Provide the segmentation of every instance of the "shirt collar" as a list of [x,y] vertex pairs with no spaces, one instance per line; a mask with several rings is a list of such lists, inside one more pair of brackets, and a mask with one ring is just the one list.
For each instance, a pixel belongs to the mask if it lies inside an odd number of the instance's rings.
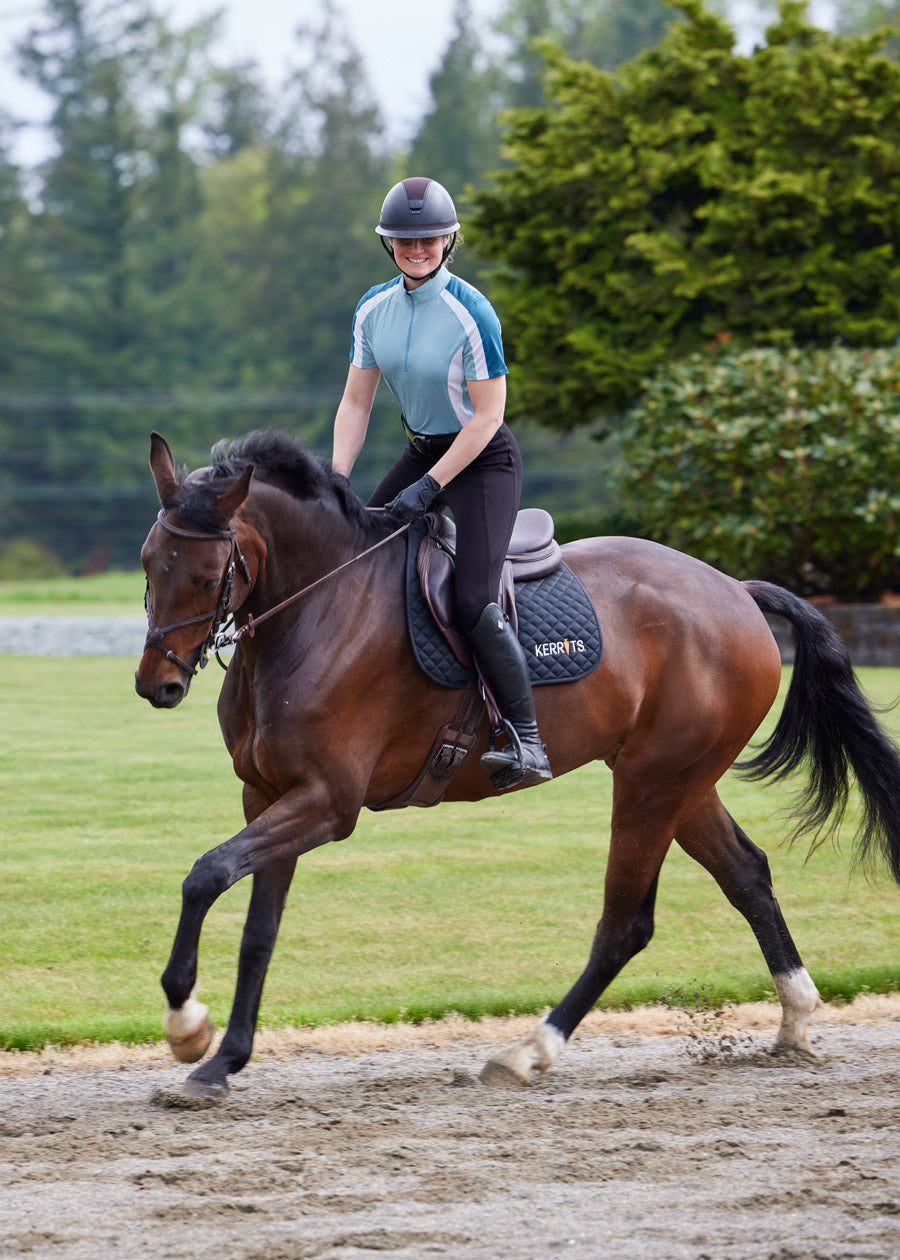
[[425,302],[439,295],[449,282],[450,274],[446,266],[442,265],[437,274],[414,290],[407,290],[401,276],[401,286],[406,296],[417,303]]

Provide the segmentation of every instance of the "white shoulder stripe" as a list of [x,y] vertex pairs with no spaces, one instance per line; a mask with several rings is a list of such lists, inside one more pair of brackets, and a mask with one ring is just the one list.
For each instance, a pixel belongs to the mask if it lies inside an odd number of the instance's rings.
[[451,407],[461,427],[465,426],[471,414],[466,408],[464,400],[464,354],[461,346],[450,362],[447,380],[447,392]]
[[488,375],[487,362],[482,339],[477,323],[465,305],[452,295],[445,288],[440,295],[441,299],[447,304],[457,317],[462,325],[470,345],[473,354],[476,374],[476,379],[486,379]]
[[353,327],[353,352],[351,362],[356,366],[363,366],[363,345],[362,338],[363,324],[370,313],[384,301],[390,298],[396,291],[396,286],[389,286],[375,293],[367,300],[361,303],[357,309]]

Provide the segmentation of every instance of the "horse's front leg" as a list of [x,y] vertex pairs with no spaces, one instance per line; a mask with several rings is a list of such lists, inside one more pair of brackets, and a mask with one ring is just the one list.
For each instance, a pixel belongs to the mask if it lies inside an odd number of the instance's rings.
[[[240,948],[237,981],[231,1014],[226,1032],[215,1054],[187,1077],[181,1092],[187,1097],[214,1097],[228,1092],[227,1077],[241,1070],[250,1058],[263,988],[297,859],[288,859],[253,874],[253,887]],[[205,1044],[201,1053],[189,1059],[179,1051],[180,1047],[169,1034],[169,1044],[178,1059],[192,1063],[208,1049],[214,1029],[206,1009],[192,997],[181,1011],[186,1012],[193,1004],[196,1008],[190,1016],[197,1021],[194,1036]],[[167,1021],[171,1021],[175,1013],[167,1010]]]
[[196,999],[198,949],[203,922],[215,900],[244,876],[254,874],[254,885],[241,950],[238,983],[229,1030],[216,1057],[189,1078],[197,1083],[187,1093],[224,1092],[228,1072],[240,1070],[249,1056],[262,987],[297,856],[322,844],[348,836],[356,821],[331,809],[328,791],[303,790],[287,794],[231,839],[206,853],[195,863],[182,888],[182,910],[170,958],[161,980],[167,1000],[165,1031],[174,1054],[183,1062],[196,1062],[207,1051],[214,1031],[206,1007]]

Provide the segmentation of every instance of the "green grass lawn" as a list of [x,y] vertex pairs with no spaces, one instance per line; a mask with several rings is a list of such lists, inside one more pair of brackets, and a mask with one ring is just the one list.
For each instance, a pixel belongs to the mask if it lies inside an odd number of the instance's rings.
[[140,616],[143,610],[144,576],[141,570],[129,572],[108,572],[93,576],[21,581],[0,581],[0,615],[40,615],[52,613],[80,614],[99,616]]
[[[133,693],[133,660],[110,658],[57,659],[4,656],[0,732],[3,993],[0,1009],[0,1046],[19,1047],[84,1040],[144,1040],[159,1037],[162,996],[158,984],[177,920],[180,883],[196,856],[241,828],[240,790],[219,734],[214,708],[221,674],[214,664],[196,680],[188,700],[175,711],[154,711]],[[414,1019],[455,1010],[471,1014],[537,1011],[560,998],[583,966],[600,909],[610,806],[610,775],[594,765],[536,790],[488,802],[362,816],[354,837],[301,859],[263,1001],[261,1023],[270,1026],[362,1019]],[[806,863],[804,848],[785,849],[777,812],[787,793],[728,777],[722,796],[747,833],[769,851],[778,896],[807,965],[826,997],[900,988],[896,935],[900,894],[890,885],[872,886],[851,872],[849,852],[823,848]],[[744,1001],[771,994],[771,982],[749,929],[700,868],[674,849],[662,870],[656,938],[609,989],[602,1002],[613,1006],[656,1000],[680,987],[706,985],[706,993]],[[201,947],[200,992],[219,1023],[227,1019],[249,880],[222,897],[209,916]],[[900,670],[862,670],[860,679],[875,702],[890,703],[900,692]],[[885,717],[898,735],[898,714]]]
[[[158,1035],[161,997],[157,984],[177,918],[180,882],[197,855],[241,827],[240,791],[219,736],[214,707],[221,675],[214,666],[198,679],[188,701],[174,712],[154,712],[132,693],[133,660],[4,657],[0,762],[4,806],[0,846],[5,878],[0,926],[5,966],[0,1043],[9,1046],[89,1039],[144,1040]],[[477,804],[363,816],[352,839],[306,856],[300,864],[263,1003],[262,1020],[267,1025],[435,1016],[452,1009],[469,1014],[538,1010],[560,997],[583,965],[600,907],[610,804],[610,776],[604,767],[589,767],[534,792]],[[779,898],[808,966],[826,996],[851,997],[862,989],[894,990],[900,978],[892,947],[899,897],[888,883],[874,888],[852,872],[848,853],[825,848],[807,862],[804,848],[784,849],[778,814],[788,792],[728,777],[722,795],[747,832],[769,852]],[[652,1001],[687,986],[740,1001],[771,994],[771,983],[749,930],[702,871],[676,849],[663,867],[655,941],[613,984],[602,1001],[609,1006]],[[140,572],[0,585],[0,614],[53,612],[132,615],[140,610],[143,580]],[[201,948],[201,991],[219,1021],[226,1019],[249,886],[238,886],[212,909]],[[860,678],[875,703],[891,704],[900,693],[900,670],[863,670]],[[900,735],[900,719],[889,713],[887,724]]]

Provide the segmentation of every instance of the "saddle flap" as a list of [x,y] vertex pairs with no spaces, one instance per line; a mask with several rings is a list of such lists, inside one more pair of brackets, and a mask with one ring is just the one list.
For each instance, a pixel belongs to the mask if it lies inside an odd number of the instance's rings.
[[446,517],[440,516],[433,519],[445,523],[432,531],[429,519],[429,531],[421,541],[416,553],[416,567],[423,594],[433,618],[442,631],[456,658],[464,668],[470,670],[474,668],[472,653],[465,639],[455,628],[454,585],[454,570],[453,551],[444,542],[445,537],[449,541],[450,530],[455,541],[455,528]]

